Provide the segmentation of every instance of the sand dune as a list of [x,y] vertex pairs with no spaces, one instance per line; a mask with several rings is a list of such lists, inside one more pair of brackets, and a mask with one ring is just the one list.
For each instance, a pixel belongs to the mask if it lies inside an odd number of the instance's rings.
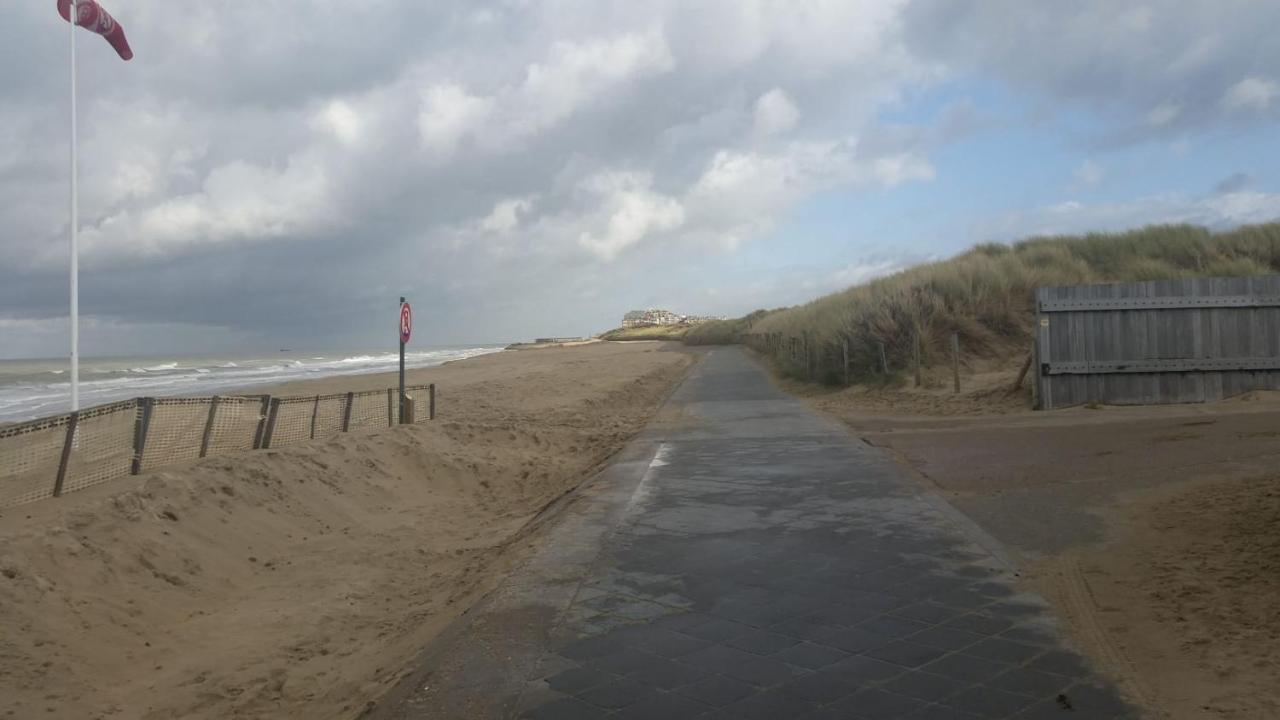
[[[213,459],[6,511],[0,520],[0,716],[78,718],[351,718],[397,679],[406,661],[518,559],[523,527],[545,505],[584,479],[644,423],[692,361],[692,356],[660,345],[595,345],[488,356],[412,373],[412,382],[436,382],[440,388],[440,419],[431,425],[350,434],[290,448]],[[384,375],[290,384],[284,391],[314,393],[387,386]]]

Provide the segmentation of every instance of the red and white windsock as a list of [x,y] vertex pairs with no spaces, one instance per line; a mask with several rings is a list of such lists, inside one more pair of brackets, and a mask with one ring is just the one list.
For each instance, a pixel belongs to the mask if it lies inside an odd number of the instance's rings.
[[[122,26],[94,0],[80,0],[77,4],[77,16],[76,24],[103,36],[123,60],[130,60],[133,56]],[[70,20],[71,0],[57,0],[57,9],[64,20]]]

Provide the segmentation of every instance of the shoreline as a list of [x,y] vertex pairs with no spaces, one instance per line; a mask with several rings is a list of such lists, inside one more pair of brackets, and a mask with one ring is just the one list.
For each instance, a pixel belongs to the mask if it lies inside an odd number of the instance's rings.
[[[265,389],[296,382],[325,381],[375,374],[397,374],[396,354],[344,351],[324,356],[266,358],[237,356],[178,358],[174,356],[95,360],[82,363],[81,399],[82,410],[141,397],[174,398],[249,395],[261,395]],[[0,374],[0,427],[66,415],[70,388],[61,371],[32,366],[10,374]],[[407,370],[418,370],[505,351],[504,346],[439,346],[407,351]],[[49,383],[47,375],[64,379]]]

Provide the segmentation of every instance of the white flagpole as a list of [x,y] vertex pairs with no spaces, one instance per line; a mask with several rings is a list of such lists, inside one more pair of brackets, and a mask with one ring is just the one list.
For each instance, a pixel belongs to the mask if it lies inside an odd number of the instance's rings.
[[73,412],[79,410],[79,384],[78,291],[78,236],[77,133],[76,85],[76,61],[75,40],[78,17],[78,0],[71,0],[70,9],[70,113],[71,120],[70,133],[70,170],[71,182],[70,205],[70,356],[71,409]]

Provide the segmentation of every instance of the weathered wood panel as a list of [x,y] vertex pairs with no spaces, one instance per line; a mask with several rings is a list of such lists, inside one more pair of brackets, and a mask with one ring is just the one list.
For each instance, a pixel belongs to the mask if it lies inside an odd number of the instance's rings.
[[1228,278],[1203,278],[1041,288],[1036,291],[1037,331],[1035,350],[1037,408],[1049,409],[1089,403],[1116,404],[1145,404],[1206,402],[1260,389],[1280,389],[1280,275]]

